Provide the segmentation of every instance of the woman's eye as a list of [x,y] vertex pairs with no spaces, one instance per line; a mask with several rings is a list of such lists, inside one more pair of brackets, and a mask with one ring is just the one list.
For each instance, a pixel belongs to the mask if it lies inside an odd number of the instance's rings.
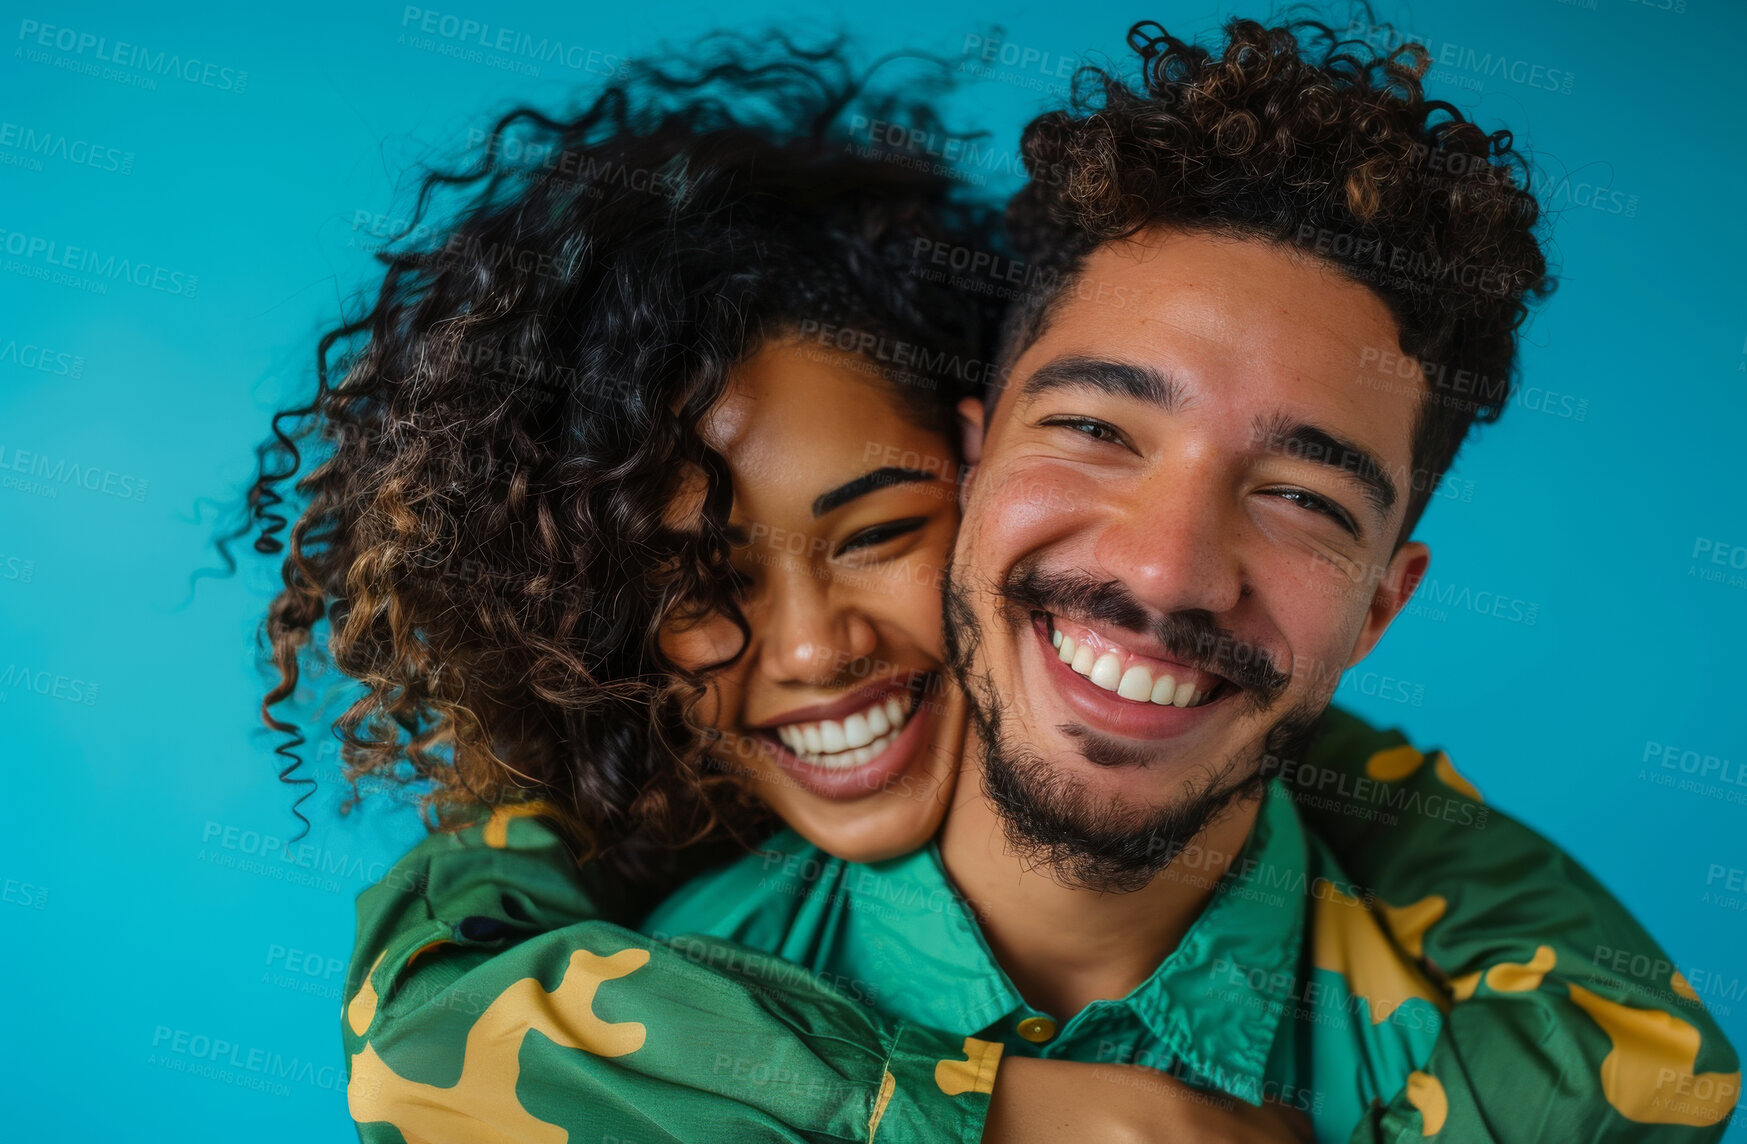
[[1050,426],[1063,427],[1100,441],[1121,442],[1121,432],[1109,424],[1092,418],[1076,417],[1061,417],[1047,420],[1044,424]]
[[912,517],[878,524],[855,533],[840,546],[836,555],[840,556],[853,551],[874,547],[902,536],[915,532],[927,523],[927,517]]
[[1305,509],[1333,519],[1346,531],[1357,537],[1357,528],[1351,517],[1339,506],[1323,497],[1305,490],[1289,489],[1272,490],[1270,494],[1298,505]]

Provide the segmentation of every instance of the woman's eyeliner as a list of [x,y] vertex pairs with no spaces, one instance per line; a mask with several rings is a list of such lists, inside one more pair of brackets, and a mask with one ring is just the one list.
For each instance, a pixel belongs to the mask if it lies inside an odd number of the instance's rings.
[[911,517],[872,526],[853,535],[838,550],[837,555],[841,556],[850,552],[874,546],[916,531],[927,523],[927,517]]

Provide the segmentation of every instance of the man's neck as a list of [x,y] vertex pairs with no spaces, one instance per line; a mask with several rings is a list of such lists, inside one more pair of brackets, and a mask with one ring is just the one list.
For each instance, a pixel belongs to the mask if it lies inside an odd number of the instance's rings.
[[1254,827],[1261,801],[1253,798],[1240,801],[1194,839],[1189,850],[1143,888],[1122,894],[1063,887],[1044,866],[1029,870],[1007,844],[1000,817],[982,791],[978,744],[967,743],[966,767],[938,841],[946,870],[975,912],[996,959],[1030,1005],[1066,1021],[1094,1000],[1120,998],[1144,981],[1175,948],[1212,897],[1213,890]]

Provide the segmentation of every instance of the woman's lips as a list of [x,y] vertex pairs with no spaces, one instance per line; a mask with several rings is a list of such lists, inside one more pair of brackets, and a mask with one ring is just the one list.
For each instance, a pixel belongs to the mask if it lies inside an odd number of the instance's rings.
[[918,669],[904,672],[875,683],[866,684],[849,690],[836,699],[795,709],[750,726],[753,731],[774,732],[781,726],[838,719],[869,706],[887,696],[906,697],[918,687],[928,685],[932,679],[932,674]]
[[930,700],[937,692],[932,676],[927,683],[903,694],[903,700],[910,704],[907,720],[895,736],[888,734],[889,746],[860,764],[827,766],[810,762],[789,748],[770,729],[759,732],[757,738],[772,760],[802,788],[817,796],[837,800],[853,800],[880,792],[895,778],[907,770],[931,736],[933,713]]

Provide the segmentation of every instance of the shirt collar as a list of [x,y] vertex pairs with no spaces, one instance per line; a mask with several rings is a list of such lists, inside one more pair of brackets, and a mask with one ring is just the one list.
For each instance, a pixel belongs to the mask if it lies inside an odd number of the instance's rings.
[[897,988],[881,999],[881,1007],[905,1019],[957,1035],[974,1035],[1025,1003],[995,959],[972,912],[948,876],[935,841],[906,855],[851,869],[849,888],[857,904],[858,944],[875,980],[897,986],[922,980],[924,988]]
[[[1260,1103],[1265,1068],[1282,1014],[1295,994],[1303,939],[1308,851],[1298,815],[1277,779],[1269,782],[1253,830],[1215,889],[1213,897],[1176,948],[1149,977],[1123,998],[1095,1003],[1064,1028],[1065,1035],[1083,1018],[1128,1015],[1208,1083],[1251,1103]],[[900,1017],[959,1035],[972,1035],[1028,1006],[995,959],[970,910],[951,883],[935,843],[906,856],[853,869],[851,891],[863,907],[871,897],[890,909],[858,909],[864,951],[881,982],[924,982],[926,987],[896,990],[880,1003]],[[1178,870],[1193,853],[1178,858]]]
[[1260,1104],[1265,1069],[1282,1015],[1297,993],[1306,911],[1308,848],[1296,809],[1276,779],[1268,783],[1254,828],[1215,889],[1214,896],[1179,944],[1151,976],[1123,999],[1156,1036],[1207,1080],[1233,1095]]

